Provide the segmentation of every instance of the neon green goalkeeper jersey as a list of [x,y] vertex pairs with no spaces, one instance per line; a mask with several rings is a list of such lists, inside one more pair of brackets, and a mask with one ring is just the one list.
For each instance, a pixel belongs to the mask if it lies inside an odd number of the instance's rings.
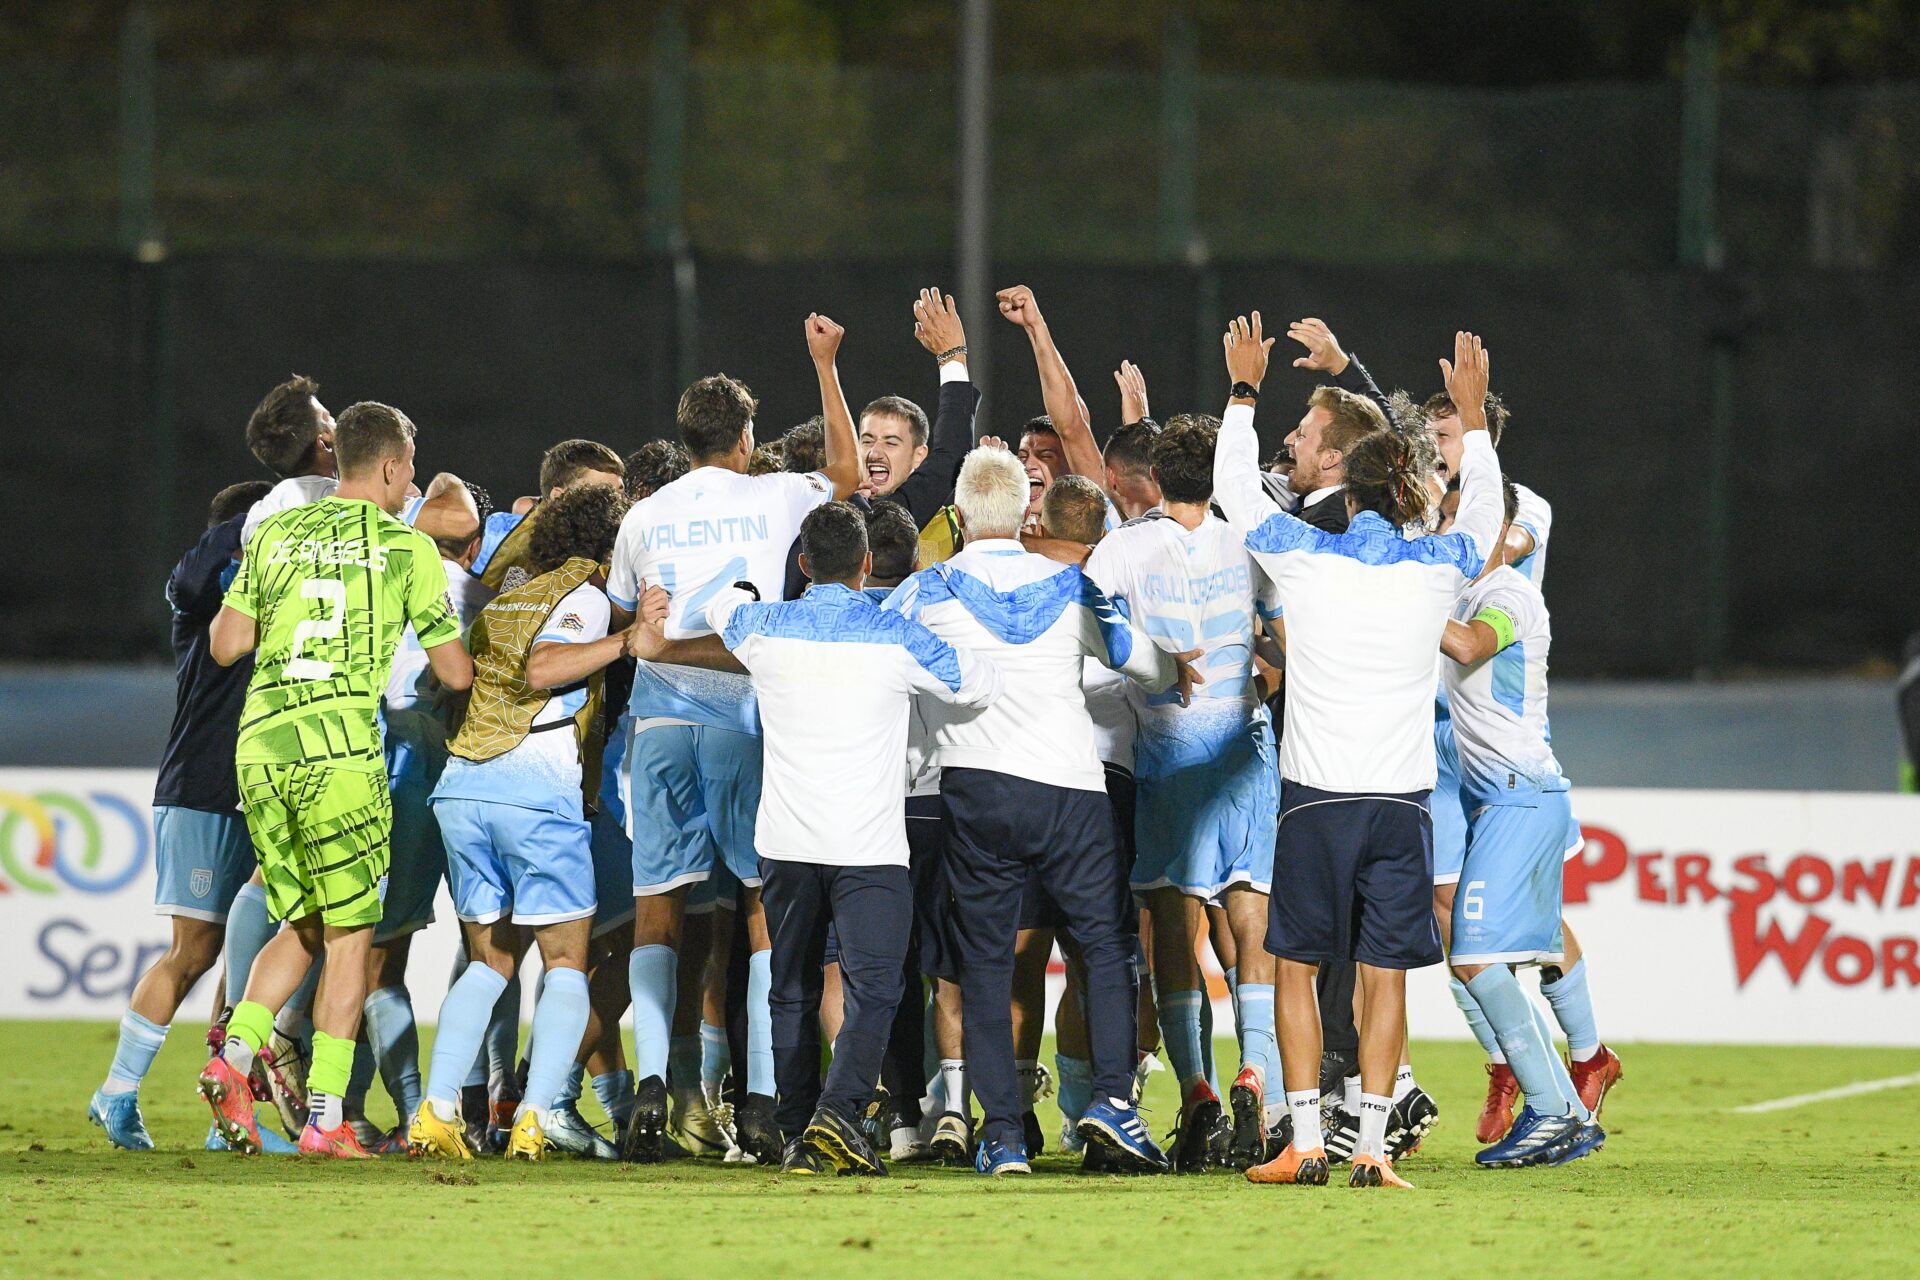
[[447,598],[447,578],[434,541],[367,501],[330,498],[278,513],[259,525],[223,602],[257,621],[256,662],[242,713],[236,755],[237,764],[314,764],[376,772],[385,770],[376,711],[395,651],[409,623],[424,649],[458,638],[458,619]]

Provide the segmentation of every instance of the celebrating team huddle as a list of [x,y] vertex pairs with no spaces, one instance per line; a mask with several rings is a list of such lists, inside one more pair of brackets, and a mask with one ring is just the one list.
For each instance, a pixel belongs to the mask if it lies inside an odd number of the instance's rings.
[[[1273,344],[1257,313],[1233,320],[1222,342],[1231,389],[1224,412],[1151,419],[1142,371],[1121,366],[1122,421],[1104,447],[1031,289],[1013,287],[997,306],[1032,342],[1044,408],[1009,445],[978,430],[966,335],[951,297],[926,289],[913,304],[914,335],[937,364],[938,412],[887,394],[853,415],[836,371],[842,328],[806,317],[821,416],[762,443],[749,388],[725,374],[699,379],[679,399],[677,436],[627,455],[582,439],[546,450],[535,495],[504,511],[451,472],[415,484],[415,426],[399,409],[367,401],[330,415],[305,377],[275,387],[252,414],[246,441],[279,480],[231,486],[169,580],[180,697],[155,799],[159,912],[173,917],[173,946],[137,985],[90,1116],[120,1148],[152,1149],[137,1093],[189,989],[225,960],[199,1091],[213,1112],[208,1147],[340,1157],[716,1159],[803,1174],[885,1175],[889,1164],[936,1161],[1022,1175],[1049,1143],[1034,1106],[1057,1088],[1062,1147],[1095,1173],[1243,1170],[1250,1182],[1392,1186],[1439,1116],[1407,1055],[1406,971],[1440,962],[1489,1064],[1477,1162],[1498,1168],[1567,1163],[1601,1148],[1597,1114],[1622,1065],[1599,1039],[1578,943],[1561,918],[1561,867],[1583,843],[1547,722],[1546,501],[1502,476],[1495,448],[1506,421],[1480,340],[1460,332],[1431,397],[1387,396],[1319,319],[1291,325],[1300,367],[1325,376],[1278,457],[1263,467],[1254,422]],[[406,968],[444,882],[463,944],[423,1072]],[[1202,947],[1226,975],[1240,1062],[1217,1068]],[[1137,1101],[1163,1059],[1180,1086],[1181,1110],[1163,1151]],[[1057,945],[1066,965],[1053,1072],[1040,1063],[1046,966]],[[520,967],[532,947],[541,959],[530,1034],[520,1046]],[[365,1117],[377,1076],[402,1122],[384,1132]],[[1517,976],[1535,966],[1568,1055]],[[614,1131],[591,1125],[577,1105],[590,1081]]]

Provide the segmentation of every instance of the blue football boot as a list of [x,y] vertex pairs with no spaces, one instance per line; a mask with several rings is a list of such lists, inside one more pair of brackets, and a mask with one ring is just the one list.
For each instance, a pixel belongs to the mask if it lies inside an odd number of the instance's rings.
[[139,1107],[137,1090],[110,1095],[97,1090],[90,1102],[88,1113],[90,1121],[103,1129],[115,1146],[126,1150],[143,1151],[153,1150],[154,1146]]
[[1110,1098],[1095,1101],[1082,1116],[1076,1130],[1092,1144],[1098,1144],[1105,1150],[1110,1168],[1123,1172],[1162,1173],[1170,1169],[1169,1160],[1151,1138],[1136,1106],[1117,1106]]
[[1024,1147],[1017,1143],[1011,1144],[982,1140],[978,1146],[975,1157],[975,1168],[977,1172],[994,1176],[1030,1174],[1031,1170]]
[[1484,1168],[1514,1168],[1559,1164],[1589,1154],[1604,1142],[1604,1132],[1589,1120],[1571,1111],[1563,1115],[1544,1116],[1526,1104],[1505,1138],[1477,1153],[1474,1160]]

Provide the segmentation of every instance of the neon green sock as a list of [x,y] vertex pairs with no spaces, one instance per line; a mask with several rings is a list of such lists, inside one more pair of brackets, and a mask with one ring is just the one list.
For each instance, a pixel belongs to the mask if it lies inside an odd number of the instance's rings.
[[273,1026],[273,1013],[265,1006],[257,1002],[243,1000],[235,1008],[228,1022],[227,1033],[230,1038],[237,1038],[256,1054],[267,1042],[271,1035]]
[[351,1039],[339,1039],[316,1030],[313,1037],[312,1058],[308,1076],[308,1092],[324,1094],[337,1098],[344,1096],[348,1088],[355,1051],[355,1041]]

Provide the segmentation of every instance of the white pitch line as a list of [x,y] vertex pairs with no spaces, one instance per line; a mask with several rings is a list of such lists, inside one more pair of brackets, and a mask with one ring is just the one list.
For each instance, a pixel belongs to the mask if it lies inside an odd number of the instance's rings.
[[1757,1114],[1795,1108],[1806,1105],[1905,1087],[1920,1085],[1920,1073],[1858,1082],[1818,1092],[1787,1097],[1731,1108],[1731,1112],[1739,1114]]

